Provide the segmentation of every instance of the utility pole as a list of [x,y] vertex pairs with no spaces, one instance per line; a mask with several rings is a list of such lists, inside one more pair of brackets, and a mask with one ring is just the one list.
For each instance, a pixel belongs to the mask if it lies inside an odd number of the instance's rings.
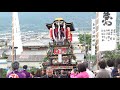
[[[86,45],[87,47],[86,42],[86,33],[84,31],[84,39],[85,51],[85,56],[87,56],[87,52]],[[87,58],[86,57],[86,59],[87,59]]]
[[14,62],[14,19],[13,21],[14,17],[12,12],[12,62]]

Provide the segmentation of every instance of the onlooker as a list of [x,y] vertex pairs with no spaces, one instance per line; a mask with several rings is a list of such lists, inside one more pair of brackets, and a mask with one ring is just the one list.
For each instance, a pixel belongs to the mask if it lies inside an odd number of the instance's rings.
[[114,79],[117,75],[118,77],[118,71],[117,67],[120,63],[120,59],[119,58],[115,60],[114,63],[114,69],[112,71],[111,75]]
[[71,70],[67,72],[68,79],[69,78],[70,78]]
[[100,68],[100,69],[96,76],[94,77],[97,78],[110,78],[109,72],[105,69],[106,67],[107,66],[105,61],[103,59],[101,62],[100,60],[98,64]]
[[120,63],[117,68],[118,70],[118,76],[117,74],[116,78],[120,78]]
[[42,76],[46,75],[46,70],[42,69],[41,73],[41,77]]
[[62,71],[61,76],[60,74],[60,78],[68,78],[67,71]]
[[114,69],[114,60],[108,60],[107,63],[106,71],[107,69],[109,73],[111,78],[112,78],[111,74],[113,69]]
[[60,74],[59,71],[55,70],[54,75],[59,78],[60,78]]
[[12,72],[7,75],[7,78],[25,78],[24,74],[18,71],[19,67],[19,63],[16,61],[12,63]]
[[33,79],[35,75],[34,71],[31,71],[30,75]]
[[83,62],[84,65],[85,63],[86,69],[87,74],[88,72],[89,78],[94,78],[95,76],[93,72],[88,69],[88,62]]
[[65,70],[61,70],[60,74],[62,74],[64,71]]
[[86,71],[86,66],[82,63],[78,65],[78,72],[80,73],[76,74],[73,69],[71,72],[70,77],[71,78],[89,78],[89,76],[87,72]]
[[20,72],[25,74],[26,78],[32,78],[29,72],[27,72],[27,70],[28,66],[26,65],[24,65],[23,68],[22,72],[21,70]]
[[46,75],[45,75],[40,78],[57,78],[53,73],[53,69],[51,67],[47,67],[46,71]]
[[35,72],[34,78],[40,78],[42,76],[42,72],[41,69],[37,69],[36,74]]

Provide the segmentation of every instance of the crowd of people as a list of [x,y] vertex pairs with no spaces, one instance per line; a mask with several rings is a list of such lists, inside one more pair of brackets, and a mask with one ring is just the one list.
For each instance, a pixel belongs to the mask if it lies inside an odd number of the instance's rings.
[[65,70],[60,70],[60,72],[56,70],[52,70],[54,69],[50,67],[48,67],[45,69],[37,69],[37,70],[35,73],[34,71],[28,72],[27,70],[28,66],[26,65],[24,65],[22,70],[19,70],[19,62],[15,61],[16,62],[13,62],[11,66],[12,66],[11,70],[8,70],[7,75],[6,73],[6,78],[120,78],[120,59],[116,59],[118,60],[109,60],[107,61],[103,60],[98,62],[99,68],[98,70],[94,71],[90,70],[88,67],[88,62],[85,62],[87,61],[78,64],[77,67],[70,71],[68,70],[69,71]]

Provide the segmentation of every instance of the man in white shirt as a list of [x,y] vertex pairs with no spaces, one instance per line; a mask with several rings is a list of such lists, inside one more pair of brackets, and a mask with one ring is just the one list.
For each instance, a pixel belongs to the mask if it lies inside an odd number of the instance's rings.
[[89,70],[88,66],[88,62],[82,62],[85,64],[86,68],[86,72],[88,73],[90,79],[91,78],[95,78],[95,76],[93,72]]

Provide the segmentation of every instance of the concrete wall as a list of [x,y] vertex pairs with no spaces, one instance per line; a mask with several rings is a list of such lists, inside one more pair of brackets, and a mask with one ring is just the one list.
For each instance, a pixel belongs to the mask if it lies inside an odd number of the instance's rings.
[[0,68],[7,68],[7,64],[0,64]]

